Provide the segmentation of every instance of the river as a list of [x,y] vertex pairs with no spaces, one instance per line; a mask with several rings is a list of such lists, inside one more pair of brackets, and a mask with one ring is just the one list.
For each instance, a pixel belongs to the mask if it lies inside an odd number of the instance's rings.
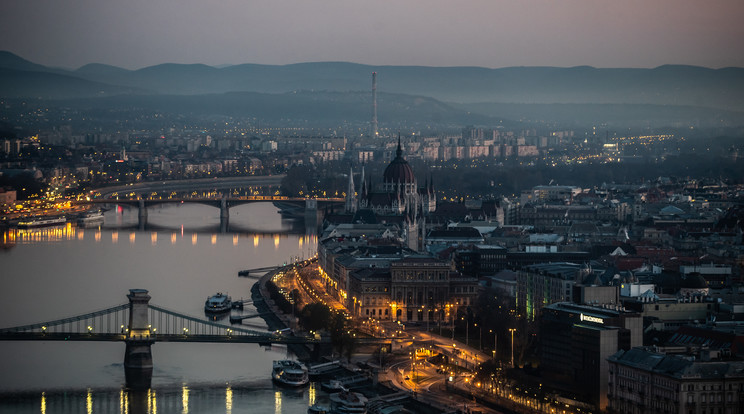
[[[312,231],[305,232],[303,225],[283,220],[271,203],[248,204],[230,208],[230,227],[233,232],[220,233],[219,208],[189,203],[149,208],[148,225],[157,230],[137,231],[137,209],[115,208],[105,212],[105,223],[100,228],[80,228],[73,224],[37,230],[6,230],[0,236],[5,248],[0,251],[0,328],[47,321],[82,314],[127,302],[126,294],[133,288],[147,289],[152,297],[151,303],[182,313],[204,318],[203,305],[206,298],[217,292],[227,292],[235,299],[248,298],[255,279],[238,277],[239,270],[282,264],[294,258],[306,258],[315,254],[317,240]],[[152,389],[143,393],[131,393],[124,389],[124,344],[111,342],[2,341],[0,347],[0,412],[37,413],[168,413],[172,412],[189,413],[305,413],[308,406],[324,397],[315,393],[315,385],[295,392],[275,387],[270,380],[271,360],[287,357],[286,348],[276,347],[267,350],[254,344],[223,344],[155,343],[152,348],[154,365]],[[267,329],[260,319],[245,321],[251,329]]]

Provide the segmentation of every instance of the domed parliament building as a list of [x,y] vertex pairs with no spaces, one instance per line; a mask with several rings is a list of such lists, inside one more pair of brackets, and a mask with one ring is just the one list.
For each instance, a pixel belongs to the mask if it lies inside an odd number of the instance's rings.
[[360,181],[361,189],[357,194],[353,179],[353,170],[350,174],[345,206],[346,212],[352,214],[365,211],[370,211],[376,215],[381,216],[395,215],[400,217],[405,226],[408,246],[415,250],[422,250],[421,239],[423,235],[425,216],[436,210],[436,197],[431,179],[420,188],[410,164],[403,157],[403,153],[399,136],[396,156],[385,169],[382,183],[371,189],[371,184],[366,181],[363,168]]

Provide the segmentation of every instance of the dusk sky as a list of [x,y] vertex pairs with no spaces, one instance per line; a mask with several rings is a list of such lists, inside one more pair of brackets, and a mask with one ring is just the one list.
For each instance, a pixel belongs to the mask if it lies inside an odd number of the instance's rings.
[[202,0],[0,0],[0,50],[8,50],[36,63],[72,68],[95,62],[135,69],[162,63],[200,63],[215,65],[247,63],[278,64],[324,61],[345,61],[377,65],[480,66],[494,68],[512,66],[537,66],[654,67],[665,64],[689,64],[715,68],[744,65],[744,0],[735,0],[427,0],[389,0],[371,1],[349,0],[221,0],[214,2]]

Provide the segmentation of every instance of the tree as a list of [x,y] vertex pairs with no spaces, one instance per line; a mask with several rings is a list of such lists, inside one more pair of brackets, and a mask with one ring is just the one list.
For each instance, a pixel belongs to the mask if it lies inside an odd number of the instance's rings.
[[318,331],[322,329],[325,329],[330,326],[333,318],[333,314],[330,308],[326,305],[319,303],[311,303],[303,307],[303,308],[299,315],[299,323],[306,331]]

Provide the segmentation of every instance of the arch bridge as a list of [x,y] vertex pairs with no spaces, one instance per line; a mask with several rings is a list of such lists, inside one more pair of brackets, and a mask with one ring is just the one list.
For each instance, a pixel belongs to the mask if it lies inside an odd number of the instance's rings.
[[96,198],[88,200],[81,200],[71,201],[72,205],[111,204],[127,205],[138,208],[139,229],[144,229],[147,224],[147,207],[156,205],[165,204],[197,203],[216,207],[220,209],[220,227],[226,229],[229,223],[229,207],[251,203],[281,203],[285,205],[292,205],[298,208],[304,208],[305,215],[317,216],[320,207],[333,206],[345,203],[343,198],[306,198],[279,196],[255,196],[207,198],[199,197],[148,198],[140,195],[134,198]]

